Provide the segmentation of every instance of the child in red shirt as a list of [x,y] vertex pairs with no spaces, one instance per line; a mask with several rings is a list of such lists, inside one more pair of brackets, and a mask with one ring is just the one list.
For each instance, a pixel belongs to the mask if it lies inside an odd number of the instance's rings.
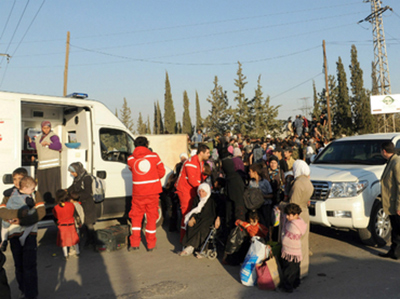
[[64,190],[58,190],[56,193],[56,202],[58,203],[53,210],[53,214],[56,219],[58,227],[57,242],[57,246],[62,247],[63,253],[66,260],[67,260],[69,256],[68,251],[68,247],[74,246],[76,251],[76,256],[78,257],[80,252],[79,249],[79,237],[76,230],[74,217],[75,207],[73,203],[69,202],[69,198],[68,193]]
[[242,226],[247,231],[251,238],[252,237],[257,236],[261,238],[265,238],[266,237],[268,233],[268,229],[263,224],[259,223],[259,217],[257,212],[252,210],[249,214],[248,219],[249,217],[249,223],[242,221],[238,219],[235,223],[238,226]]

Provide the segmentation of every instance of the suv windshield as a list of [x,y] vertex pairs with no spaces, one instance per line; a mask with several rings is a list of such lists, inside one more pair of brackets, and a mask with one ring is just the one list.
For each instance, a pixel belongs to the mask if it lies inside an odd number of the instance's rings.
[[377,165],[382,165],[386,163],[386,160],[382,157],[380,153],[381,149],[380,147],[382,142],[390,140],[378,140],[362,140],[344,141],[332,142],[316,159],[312,164],[354,164]]

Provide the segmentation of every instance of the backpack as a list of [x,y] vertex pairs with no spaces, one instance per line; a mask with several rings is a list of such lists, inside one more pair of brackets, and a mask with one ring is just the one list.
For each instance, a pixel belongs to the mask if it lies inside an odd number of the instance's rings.
[[261,207],[264,203],[264,198],[262,192],[259,188],[246,188],[243,195],[245,205],[247,209],[251,210],[255,210]]
[[[105,197],[106,185],[105,180],[99,178],[89,174],[86,175],[89,176],[92,178],[92,193],[93,199],[95,203],[100,203],[104,201]],[[84,189],[83,180],[82,182],[82,189]]]

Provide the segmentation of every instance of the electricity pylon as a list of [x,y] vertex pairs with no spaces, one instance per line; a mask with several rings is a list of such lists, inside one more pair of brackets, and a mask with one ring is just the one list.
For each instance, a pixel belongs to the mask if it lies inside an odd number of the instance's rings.
[[[386,46],[382,15],[387,9],[392,10],[389,6],[381,7],[381,0],[365,0],[362,2],[366,3],[371,2],[371,14],[364,19],[358,22],[367,21],[371,23],[373,28],[374,59],[374,63],[373,64],[376,71],[377,77],[377,81],[378,89],[381,95],[391,94],[391,89],[390,78]],[[396,129],[395,122],[395,116],[393,113],[391,119],[391,124],[386,114],[383,114],[384,126],[383,124],[384,132],[386,132],[392,129],[394,133]]]

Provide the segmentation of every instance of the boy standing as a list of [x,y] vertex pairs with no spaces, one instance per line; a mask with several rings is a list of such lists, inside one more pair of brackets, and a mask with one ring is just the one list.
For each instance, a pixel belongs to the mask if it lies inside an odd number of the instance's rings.
[[[15,274],[21,294],[20,298],[37,298],[38,294],[37,256],[37,232],[38,228],[36,223],[44,217],[46,212],[44,203],[39,193],[35,191],[35,197],[33,200],[34,205],[32,213],[27,214],[27,210],[23,208],[10,210],[6,208],[7,203],[11,198],[4,197],[2,206],[0,204],[0,217],[11,224],[9,230],[9,241],[14,260],[15,270]],[[20,237],[24,235],[25,230],[32,225],[34,226],[26,237],[24,244],[21,244]],[[26,177],[21,179],[20,183],[25,180],[34,180],[30,177]]]
[[[3,201],[8,199],[10,197],[14,190],[18,190],[20,185],[20,180],[24,177],[28,175],[27,171],[25,168],[21,167],[16,169],[15,169],[12,174],[14,186],[4,191],[3,194],[4,198]],[[0,246],[0,250],[4,252],[6,250],[8,243],[8,233],[7,235],[8,230],[3,230],[2,228],[1,233],[1,240],[2,242]],[[1,202],[4,203],[6,202]]]
[[286,215],[286,222],[283,229],[282,246],[282,267],[283,277],[280,288],[284,291],[290,293],[300,285],[300,263],[302,259],[301,242],[301,237],[306,233],[307,225],[299,216],[302,211],[300,207],[297,204],[291,203],[285,206],[284,211]]

